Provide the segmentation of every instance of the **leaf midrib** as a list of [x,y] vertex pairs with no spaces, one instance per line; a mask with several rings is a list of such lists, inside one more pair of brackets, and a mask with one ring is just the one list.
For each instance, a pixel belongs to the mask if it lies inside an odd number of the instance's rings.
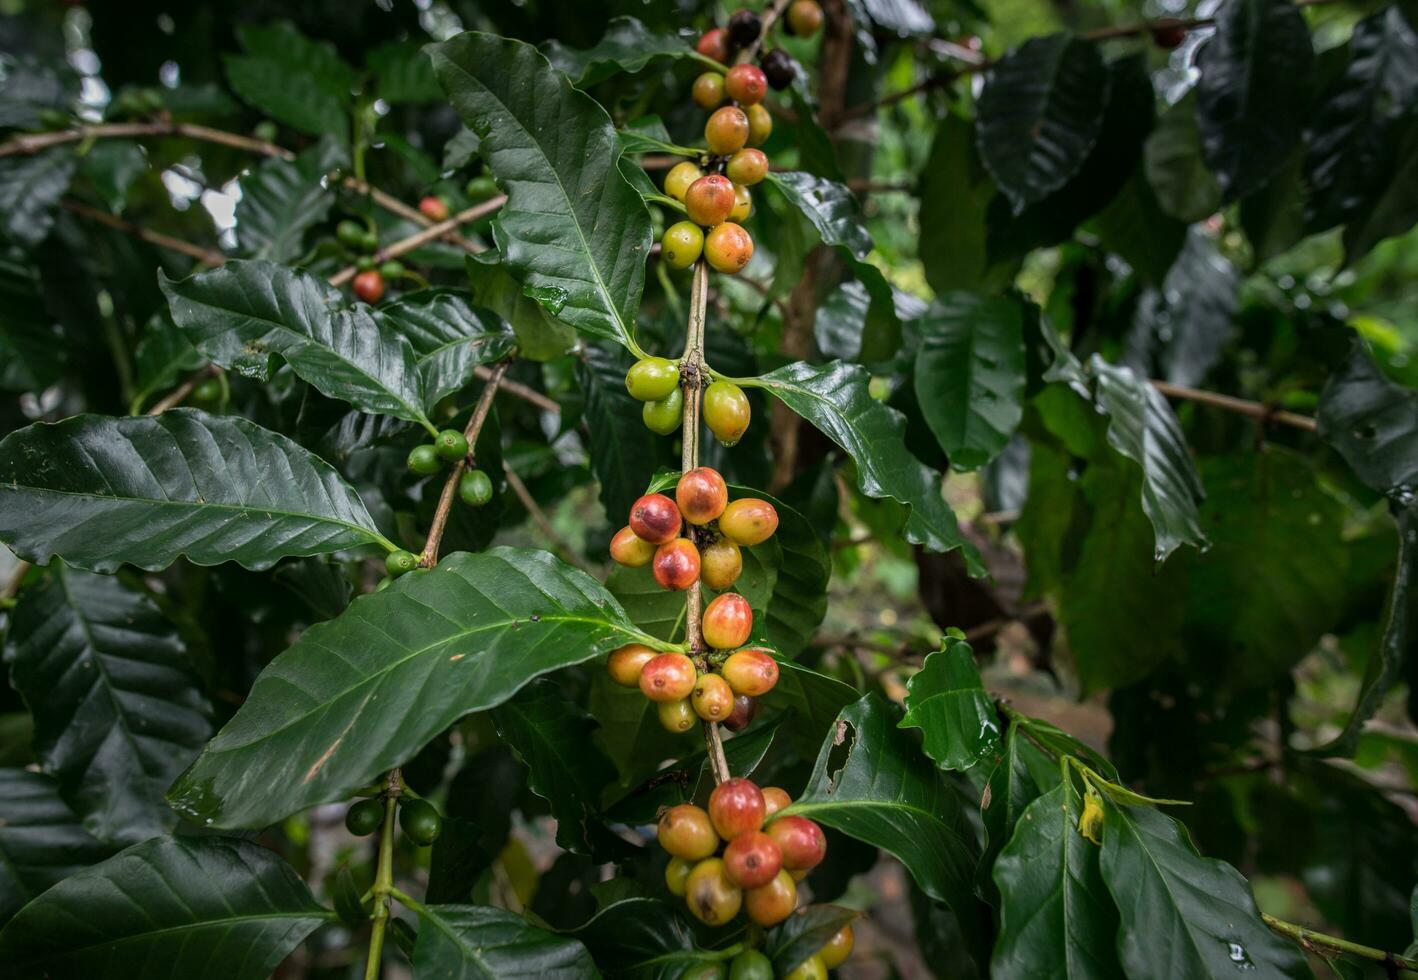
[[58,955],[44,955],[22,961],[20,965],[32,964],[55,960],[62,961],[75,958],[89,951],[100,948],[109,949],[158,937],[215,928],[234,926],[249,922],[265,922],[285,920],[314,919],[318,921],[332,921],[338,918],[336,913],[321,906],[305,912],[277,912],[225,917],[153,929],[112,939],[105,939],[85,945],[67,947]]

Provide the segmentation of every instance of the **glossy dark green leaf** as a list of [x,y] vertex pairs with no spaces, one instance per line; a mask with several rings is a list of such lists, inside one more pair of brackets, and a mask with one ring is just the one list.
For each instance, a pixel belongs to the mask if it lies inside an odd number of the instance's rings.
[[923,734],[923,749],[941,769],[959,771],[971,768],[992,752],[999,742],[1000,726],[992,700],[983,688],[970,645],[958,636],[948,634],[943,641],[941,650],[928,654],[920,671],[913,675],[907,685],[906,712],[899,727],[920,729]]
[[345,401],[364,412],[387,415],[432,427],[425,414],[425,391],[410,341],[383,325],[365,304],[347,304],[340,291],[316,277],[265,261],[236,261],[181,281],[159,276],[174,321],[199,351],[222,366],[265,382],[271,375],[273,354],[282,357],[298,375],[326,396]]
[[661,643],[635,628],[602,585],[545,552],[500,547],[481,554],[455,554],[431,570],[406,575],[381,592],[357,598],[340,617],[311,627],[260,674],[241,709],[168,792],[174,808],[200,822],[219,827],[263,827],[314,804],[340,799],[413,755],[432,738],[466,713],[496,707],[543,673],[597,658],[628,642]]
[[127,849],[104,862],[71,875],[22,909],[0,933],[0,954],[9,969],[60,980],[127,980],[138,975],[151,980],[187,980],[196,976],[216,980],[263,980],[313,930],[336,917],[318,904],[296,873],[273,852],[250,842],[220,837],[184,838],[158,837]]
[[1009,278],[1008,266],[992,265],[987,247],[987,217],[996,192],[994,184],[979,158],[973,125],[952,112],[937,127],[930,155],[920,178],[920,256],[928,283],[940,294],[955,290],[989,291],[995,286],[1002,286]]
[[423,290],[403,295],[398,300],[379,309],[377,318],[391,327],[392,331],[407,338],[413,349],[426,404],[431,405],[467,387],[477,366],[496,362],[509,356],[516,347],[516,340],[507,323],[493,312],[473,305],[469,294],[462,290],[438,288]]
[[1229,863],[1200,857],[1179,822],[1150,807],[1128,807],[1105,803],[1101,867],[1104,881],[1116,904],[1121,923],[1117,949],[1127,977],[1141,979],[1183,977],[1234,979],[1238,972],[1253,972],[1258,976],[1302,978],[1312,976],[1298,947],[1273,933],[1261,920],[1248,882]]
[[981,817],[985,832],[984,846],[976,880],[994,886],[991,876],[996,859],[1012,835],[1024,809],[1045,791],[1033,773],[1042,766],[1049,766],[1057,774],[1057,766],[1027,738],[1019,724],[1011,723],[1007,729],[981,801]]
[[816,367],[799,361],[763,375],[755,384],[764,387],[844,449],[856,462],[859,488],[869,497],[894,499],[910,508],[904,532],[907,540],[941,553],[959,548],[972,574],[984,574],[977,549],[961,535],[954,514],[941,496],[940,475],[911,456],[904,443],[904,420],[898,412],[873,399],[868,389],[869,374],[859,366],[836,362]]
[[25,589],[15,611],[5,650],[12,685],[24,698],[34,717],[34,750],[45,772],[59,779],[61,791],[94,837],[119,844],[134,843],[170,830],[176,819],[163,798],[165,789],[198,752],[212,731],[211,713],[177,630],[147,595],[114,577],[75,570],[55,561],[43,583]]
[[70,184],[78,165],[78,158],[70,147],[59,146],[31,155],[17,154],[0,159],[0,237],[31,249],[43,242],[53,227],[59,202]]
[[519,978],[547,978],[551,980],[590,980],[599,976],[588,952],[580,942],[532,925],[519,916],[504,909],[466,905],[429,905],[419,908],[420,927],[412,958],[414,980],[497,980]]
[[1079,793],[1070,782],[1064,782],[1031,802],[1019,817],[1014,834],[995,862],[993,876],[1002,897],[1000,931],[991,965],[996,975],[1062,978],[1123,978],[1117,950],[1118,911],[1103,882],[1099,866],[1099,847],[1081,834],[1077,826],[1084,807]]
[[1195,89],[1191,89],[1162,115],[1146,143],[1144,153],[1146,177],[1162,210],[1172,217],[1187,223],[1199,221],[1214,213],[1221,205],[1221,188],[1203,157],[1201,132],[1197,120]]
[[41,390],[57,380],[65,358],[65,351],[58,326],[45,308],[38,277],[15,251],[0,253],[0,390],[19,392]]
[[290,263],[304,253],[303,237],[310,228],[326,219],[335,198],[335,187],[325,178],[336,168],[348,166],[347,154],[342,144],[327,136],[292,160],[272,156],[240,180],[241,197],[235,208],[236,230],[243,254],[251,258]]
[[1111,203],[1098,215],[1097,222],[1101,240],[1106,248],[1120,256],[1148,283],[1160,285],[1184,244],[1187,236],[1187,225],[1163,212],[1149,183],[1140,168],[1125,185]]
[[88,834],[59,794],[58,783],[45,775],[15,768],[0,769],[0,925],[5,922],[24,905],[55,884],[81,869],[107,857],[113,850]]
[[1372,198],[1364,203],[1346,225],[1343,238],[1347,263],[1354,263],[1385,239],[1406,233],[1418,220],[1418,114],[1410,113],[1394,124],[1387,137],[1391,144],[1391,164],[1377,181],[1380,189]]
[[839,713],[859,697],[859,691],[840,680],[788,660],[779,660],[780,678],[774,689],[760,699],[761,706],[769,710],[790,709],[793,713],[788,733],[806,756],[816,751]]
[[700,61],[707,68],[712,62],[697,53],[685,40],[671,32],[653,32],[633,16],[619,16],[609,20],[601,40],[591,47],[583,50],[570,49],[554,39],[543,46],[545,55],[554,67],[564,73],[579,87],[585,89],[619,72],[638,73],[658,58]]
[[1060,188],[1081,168],[1101,130],[1109,83],[1107,69],[1095,44],[1063,33],[1029,40],[1000,59],[990,70],[979,100],[977,139],[982,160],[1000,189],[1011,201],[1016,213]]
[[250,569],[265,569],[281,558],[329,553],[372,543],[393,547],[380,535],[357,493],[332,468],[289,439],[240,418],[211,416],[197,410],[177,409],[155,417],[110,418],[86,415],[17,430],[0,442],[0,541],[28,560],[43,564],[57,555],[70,564],[93,571],[110,572],[127,562],[149,570],[163,569],[181,555],[202,566],[234,561]]
[[650,216],[638,193],[621,174],[621,150],[613,124],[603,108],[576,88],[533,47],[519,41],[471,32],[429,47],[438,77],[463,120],[480,138],[479,152],[509,197],[492,226],[498,248],[509,271],[548,312],[584,333],[631,346],[651,241]]
[[120,213],[126,206],[130,189],[135,181],[149,170],[148,158],[135,141],[99,140],[82,156],[80,173],[94,185],[95,190],[113,212]]
[[1298,142],[1309,111],[1314,55],[1310,34],[1301,10],[1288,0],[1228,0],[1218,10],[1215,33],[1197,52],[1197,65],[1200,70],[1196,105],[1204,155],[1227,200],[1236,200],[1256,190],[1280,169]]
[[966,291],[944,294],[918,324],[920,343],[914,369],[914,386],[921,411],[955,470],[974,470],[988,463],[1003,450],[1023,416],[1023,399],[1026,379],[1023,328],[1025,312],[1021,301],[1013,297],[982,298]]
[[921,753],[911,735],[898,729],[896,711],[876,694],[870,694],[841,711],[836,729],[824,742],[805,791],[785,811],[810,818],[896,855],[927,895],[958,910],[970,907],[974,900],[971,881],[977,855],[963,820],[957,797],[934,766]]
[[625,374],[634,361],[620,350],[592,344],[587,346],[586,355],[576,366],[577,379],[585,400],[584,415],[589,426],[589,455],[591,468],[599,483],[599,496],[608,518],[618,528],[626,520],[631,506],[643,493],[661,463],[668,463],[666,441],[645,426],[642,413],[643,404],[630,396],[625,385]]
[[442,99],[442,91],[437,82],[430,59],[419,41],[411,39],[383,45],[369,52],[365,60],[366,66],[375,76],[375,89],[379,99],[391,105],[414,102],[436,102]]
[[629,898],[607,906],[583,925],[571,932],[590,952],[602,974],[616,980],[677,980],[687,969],[715,957],[697,948],[685,912],[664,902],[646,898]]
[[548,361],[564,355],[576,343],[576,332],[569,326],[551,317],[542,305],[522,292],[521,288],[502,263],[481,261],[477,256],[468,256],[465,265],[478,305],[493,311],[511,325],[517,341],[519,358],[536,361]]
[[279,121],[313,136],[333,134],[340,144],[348,143],[349,123],[346,107],[355,83],[353,71],[341,61],[332,44],[308,40],[290,23],[277,22],[268,26],[244,25],[237,30],[246,54],[226,56],[224,60],[228,80],[238,96],[249,104]]
[[1134,336],[1145,361],[1156,364],[1164,381],[1191,386],[1198,385],[1221,359],[1224,348],[1234,335],[1233,317],[1239,302],[1240,273],[1220,252],[1211,236],[1197,227],[1188,233],[1187,242],[1158,289],[1146,289],[1138,303],[1134,321]]
[[769,930],[764,938],[762,951],[772,962],[777,975],[785,976],[815,953],[843,928],[858,918],[858,912],[833,905],[813,904],[800,909],[787,920]]
[[[190,343],[185,333],[173,324],[165,311],[161,311],[150,320],[134,354],[137,390],[133,404],[139,409],[160,391],[176,386],[185,375],[201,368],[207,361]],[[131,414],[139,414],[135,409]]]
[[599,810],[598,802],[604,787],[616,777],[614,766],[592,739],[597,723],[564,695],[554,682],[544,679],[532,683],[493,710],[493,721],[501,738],[517,753],[529,770],[528,788],[549,802],[557,825],[557,842],[562,848],[584,854],[592,853],[592,824]]

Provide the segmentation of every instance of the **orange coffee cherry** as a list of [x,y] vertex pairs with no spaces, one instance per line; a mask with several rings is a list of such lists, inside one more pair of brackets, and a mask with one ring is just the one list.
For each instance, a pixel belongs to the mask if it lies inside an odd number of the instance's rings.
[[819,951],[817,955],[828,969],[835,969],[840,966],[850,957],[854,944],[854,932],[850,923],[841,928]]
[[698,550],[690,540],[683,538],[678,538],[659,547],[652,562],[652,571],[656,580],[663,588],[673,591],[684,591],[695,585],[699,579],[701,564]]
[[730,57],[729,38],[727,31],[724,28],[715,27],[705,32],[697,42],[696,49],[698,53],[726,65]]
[[735,693],[758,697],[771,691],[776,684],[779,676],[779,668],[777,662],[768,651],[762,648],[746,648],[735,652],[727,658],[721,668],[722,674]]
[[760,150],[747,147],[732,154],[726,166],[726,174],[729,180],[738,185],[751,186],[761,182],[767,175],[769,168],[768,157]]
[[619,685],[627,687],[638,687],[643,666],[658,655],[655,650],[641,644],[631,643],[612,651],[607,662],[608,671],[613,680]]
[[696,180],[688,189],[685,199],[686,208],[689,219],[696,224],[707,227],[718,225],[728,219],[735,203],[733,185],[729,179],[719,174],[710,174]]
[[764,104],[760,103],[749,106],[746,111],[746,115],[749,121],[749,134],[747,145],[757,147],[765,143],[772,133],[773,127],[772,115]]
[[683,654],[670,652],[656,655],[643,664],[638,680],[639,687],[646,697],[655,702],[668,702],[682,700],[688,697],[693,689],[698,675],[692,660]]
[[642,567],[651,561],[657,546],[638,537],[630,526],[625,526],[613,536],[610,546],[610,554],[617,563],[627,567]]
[[712,110],[722,105],[725,99],[725,80],[722,74],[712,71],[707,71],[698,76],[694,81],[691,92],[692,99],[698,107],[707,111]]
[[717,858],[710,858],[699,863],[691,872],[686,885],[686,903],[692,914],[701,921],[709,925],[721,925],[733,919],[742,907],[743,892],[729,880],[724,870],[724,862]]
[[709,673],[699,677],[691,694],[690,700],[694,713],[703,720],[717,722],[723,721],[732,713],[734,702],[734,693],[720,675]]
[[746,891],[744,898],[744,907],[750,919],[761,926],[767,927],[775,925],[787,919],[796,908],[797,894],[795,882],[787,872],[780,870],[768,884]]
[[736,593],[724,593],[712,599],[703,612],[701,627],[705,642],[717,649],[735,649],[747,641],[752,633],[753,616],[748,600]]
[[743,834],[761,830],[765,818],[766,806],[762,793],[756,785],[746,778],[734,777],[716,786],[710,795],[708,811],[712,823],[719,836],[726,840],[731,840]]
[[703,549],[701,556],[701,577],[704,584],[716,591],[722,591],[732,586],[742,572],[743,565],[742,554],[738,545],[726,538],[721,537]]
[[[784,868],[790,870],[809,870],[821,863],[826,853],[827,844],[822,830],[815,822],[800,816],[790,814],[776,818],[768,827],[768,833],[781,848]],[[713,819],[712,796],[711,798],[711,820]]]
[[700,466],[683,474],[676,487],[676,503],[685,520],[692,524],[702,526],[719,517],[727,507],[728,495],[727,487],[721,475],[715,469]]
[[690,861],[699,861],[714,854],[719,846],[720,840],[705,809],[690,804],[681,804],[665,810],[658,822],[657,835],[660,845],[671,855]]
[[742,270],[751,259],[754,251],[754,245],[751,237],[746,230],[736,223],[725,221],[712,229],[706,236],[704,256],[712,268],[721,273],[733,275]]
[[739,835],[728,844],[723,856],[726,872],[731,881],[745,889],[756,889],[769,883],[777,876],[781,868],[781,851],[771,837],[760,831]]
[[710,152],[716,155],[726,156],[735,152],[746,145],[750,131],[748,117],[743,109],[733,106],[724,106],[714,111],[705,125],[705,139]]
[[764,796],[767,816],[769,817],[791,804],[791,798],[787,792],[781,788],[775,787],[763,787],[761,791]]
[[768,88],[767,78],[764,72],[759,66],[749,63],[734,65],[724,76],[724,87],[729,97],[744,106],[748,106],[761,102],[766,95]]
[[756,498],[742,498],[729,504],[719,519],[719,527],[722,533],[742,546],[751,547],[762,543],[774,534],[778,525],[778,516],[773,504]]

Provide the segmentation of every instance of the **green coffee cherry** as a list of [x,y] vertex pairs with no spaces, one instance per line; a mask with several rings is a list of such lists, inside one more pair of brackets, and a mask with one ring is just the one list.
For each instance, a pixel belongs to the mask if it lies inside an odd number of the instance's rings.
[[419,557],[413,553],[406,550],[398,550],[389,554],[386,558],[386,570],[391,577],[398,577],[411,571],[418,567]]
[[371,253],[378,251],[379,245],[379,241],[378,234],[373,231],[367,231],[362,234],[359,247],[366,252]]
[[397,279],[403,277],[406,271],[404,266],[400,261],[391,259],[383,263],[378,267],[381,274],[387,279]]
[[434,445],[424,444],[415,447],[408,456],[407,463],[409,470],[418,475],[430,475],[436,473],[440,470],[442,462]]
[[452,429],[446,429],[439,432],[435,440],[434,446],[437,454],[440,459],[451,462],[461,459],[467,454],[469,447],[467,439],[460,431]]
[[729,975],[729,980],[773,980],[774,974],[772,964],[768,957],[758,950],[754,949],[746,949],[733,958],[730,964]]
[[367,230],[359,222],[352,220],[343,220],[336,227],[336,237],[339,242],[349,248],[362,248]]
[[377,798],[369,798],[354,802],[347,811],[345,819],[346,828],[352,835],[364,837],[379,829],[383,820],[383,803]]
[[676,431],[682,423],[683,409],[683,394],[679,388],[674,388],[666,398],[654,401],[646,401],[642,409],[642,417],[645,424],[652,431],[662,435],[669,435]]
[[372,256],[368,255],[361,255],[355,258],[355,266],[358,271],[363,272],[374,270],[376,268],[376,264]]
[[625,381],[628,392],[638,400],[649,402],[667,398],[679,385],[679,368],[677,362],[662,357],[648,357],[640,360],[628,370]]
[[470,179],[465,188],[465,193],[475,203],[490,199],[499,193],[495,180],[489,175],[480,175]]
[[426,801],[419,799],[411,799],[403,802],[400,808],[399,819],[400,825],[406,835],[416,844],[423,846],[430,846],[437,839],[441,831],[441,817],[437,810]]
[[488,474],[479,469],[473,469],[464,473],[460,480],[458,491],[461,500],[466,504],[473,507],[481,507],[490,502],[493,494],[493,486]]

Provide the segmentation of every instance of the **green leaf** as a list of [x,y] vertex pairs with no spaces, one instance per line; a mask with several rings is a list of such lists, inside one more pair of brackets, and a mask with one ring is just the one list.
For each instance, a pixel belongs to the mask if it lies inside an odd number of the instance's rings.
[[494,239],[509,271],[548,312],[584,333],[637,349],[632,338],[652,236],[649,212],[621,171],[622,152],[613,124],[603,108],[576,88],[533,47],[515,40],[470,32],[429,47],[437,76],[464,122],[480,137],[479,152],[509,197],[493,224]]
[[1123,978],[1117,950],[1118,911],[1105,888],[1099,868],[1099,848],[1077,830],[1083,807],[1078,791],[1066,780],[1028,805],[1018,820],[1014,834],[995,863],[993,877],[1002,897],[1000,929],[991,966],[995,975],[1072,978]]
[[290,263],[304,253],[303,237],[309,229],[325,220],[335,199],[334,187],[325,180],[330,171],[349,165],[344,146],[327,136],[292,160],[272,156],[240,180],[241,197],[235,208],[236,230],[243,254],[253,258]]
[[1146,177],[1162,210],[1172,217],[1187,223],[1200,221],[1216,212],[1221,203],[1221,188],[1203,158],[1201,131],[1197,122],[1196,89],[1189,89],[1184,96],[1163,113],[1145,145],[1144,154]]
[[953,513],[941,496],[940,475],[917,460],[904,446],[904,417],[872,397],[868,389],[869,375],[861,366],[834,362],[819,367],[798,361],[759,377],[754,385],[764,387],[844,449],[856,461],[859,488],[869,497],[894,499],[910,509],[904,532],[907,540],[933,551],[946,552],[959,548],[972,575],[985,574],[977,549],[961,535]]
[[572,328],[552,318],[543,306],[522,292],[518,283],[500,262],[485,262],[470,254],[464,264],[478,304],[494,312],[511,324],[517,342],[519,358],[536,361],[548,361],[562,356],[576,344],[576,334]]
[[780,678],[774,688],[760,699],[761,707],[772,710],[787,709],[793,713],[789,733],[805,755],[817,750],[840,712],[859,698],[859,691],[842,681],[791,661],[779,659]]
[[493,722],[501,738],[518,754],[529,771],[528,788],[550,803],[559,847],[578,853],[591,854],[593,847],[593,822],[599,809],[598,802],[605,786],[616,778],[615,767],[591,738],[598,725],[577,704],[564,696],[556,683],[542,678],[530,684],[493,711]]
[[668,463],[664,439],[651,431],[644,424],[641,403],[630,396],[625,385],[626,372],[633,362],[623,351],[595,344],[587,344],[584,357],[576,366],[576,377],[585,400],[584,415],[589,427],[589,461],[599,484],[599,498],[610,520],[618,526],[628,513],[635,500],[643,494],[661,463]]
[[1299,141],[1309,114],[1314,55],[1309,31],[1301,10],[1288,0],[1228,0],[1217,10],[1216,31],[1199,49],[1195,58],[1200,72],[1196,106],[1204,156],[1219,183],[1225,200],[1236,200],[1259,188],[1282,167]]
[[1013,834],[1023,810],[1043,793],[1034,773],[1047,767],[1053,782],[1058,783],[1058,767],[1028,740],[1019,723],[1009,723],[1002,744],[1002,750],[988,779],[981,803],[981,817],[985,832],[984,846],[976,880],[995,888],[991,875],[998,856]]
[[983,688],[970,644],[948,633],[939,650],[927,656],[922,667],[908,682],[905,702],[907,710],[898,727],[922,729],[924,750],[943,770],[963,771],[974,766],[994,750],[999,741],[1000,728],[993,703]]
[[234,261],[183,280],[172,280],[160,273],[160,284],[168,300],[174,322],[185,331],[196,348],[219,365],[261,381],[269,380],[273,354],[284,358],[294,372],[328,397],[343,400],[368,413],[383,414],[432,427],[425,414],[425,394],[411,343],[382,324],[365,304],[348,305],[340,291],[318,278],[266,261]]
[[13,251],[0,251],[0,390],[18,392],[43,390],[58,379],[65,357],[65,347],[58,326],[45,308],[38,276]]
[[925,420],[956,470],[974,470],[990,462],[1003,450],[1022,418],[1025,384],[1024,307],[1016,297],[983,298],[967,292],[945,293],[918,324],[921,339],[914,369],[915,392]]
[[237,30],[247,54],[225,56],[224,62],[231,87],[240,98],[279,121],[314,136],[330,134],[343,146],[349,139],[349,122],[346,108],[356,81],[352,70],[341,61],[332,44],[309,40],[288,22],[268,26],[244,25]]
[[1351,264],[1365,255],[1384,239],[1404,234],[1418,221],[1418,115],[1410,114],[1390,131],[1392,166],[1375,183],[1382,189],[1361,207],[1344,229],[1345,262]]
[[1109,445],[1142,467],[1142,505],[1154,528],[1156,537],[1155,560],[1163,561],[1184,542],[1203,549],[1208,542],[1199,525],[1197,503],[1205,494],[1175,415],[1165,398],[1145,379],[1139,379],[1129,368],[1111,365],[1095,354],[1089,368],[1097,377],[1096,406],[1110,418],[1107,434]]
[[429,905],[418,908],[421,925],[411,961],[415,980],[468,980],[514,978],[545,978],[557,980],[589,980],[598,976],[587,950],[579,941],[533,926],[516,914],[496,908],[461,905]]
[[41,111],[52,110],[67,112],[78,95],[78,79],[61,58],[50,58],[12,51],[7,53],[5,78],[0,83],[0,129],[32,130],[41,128]]
[[981,159],[1017,213],[1062,187],[1082,166],[1101,130],[1109,85],[1108,72],[1096,44],[1061,33],[1031,40],[1005,55],[991,68],[979,98],[977,136]]
[[473,379],[475,367],[505,359],[516,349],[516,340],[507,323],[493,312],[473,305],[468,291],[434,287],[405,294],[396,301],[380,308],[375,316],[397,334],[407,338],[413,350],[426,405],[433,406],[444,398],[460,391]]
[[1240,276],[1235,267],[1221,254],[1211,236],[1199,228],[1194,228],[1159,289],[1147,289],[1138,302],[1134,330],[1145,359],[1160,365],[1162,376],[1169,382],[1194,386],[1220,361],[1225,346],[1234,334],[1233,317],[1237,307]]
[[1120,256],[1148,283],[1157,284],[1161,283],[1184,245],[1187,235],[1187,225],[1163,212],[1143,172],[1140,168],[1119,192],[1117,196],[1097,217],[1099,233],[1105,247]]
[[130,189],[135,181],[149,170],[148,157],[135,141],[104,139],[96,142],[86,150],[81,159],[82,174],[89,180],[112,212],[121,213],[126,206]]
[[834,905],[814,904],[800,909],[781,924],[770,929],[764,937],[762,952],[771,959],[777,976],[786,976],[794,969],[816,953],[843,928],[858,918],[859,912]]
[[805,649],[826,614],[828,601],[827,590],[831,574],[831,560],[823,541],[808,519],[795,509],[768,494],[746,487],[730,485],[731,500],[748,497],[772,502],[779,517],[779,524],[774,536],[761,545],[746,550],[745,559],[754,558],[774,573],[766,604],[753,606],[760,617],[755,626],[755,636],[765,636],[772,648],[785,658],[796,657]]
[[952,112],[937,127],[928,162],[922,172],[920,192],[920,256],[928,283],[939,295],[954,290],[989,292],[1008,283],[1011,266],[992,264],[987,247],[987,218],[992,200],[997,196],[994,184],[979,158],[973,124]]
[[28,248],[37,246],[46,239],[54,225],[57,207],[77,169],[79,159],[69,147],[58,146],[33,155],[18,154],[0,159],[0,237]]
[[206,361],[189,342],[185,333],[172,323],[165,310],[159,310],[150,320],[134,354],[138,390],[133,403],[139,409],[157,392],[177,385],[179,377],[202,368]]
[[466,713],[497,707],[542,674],[598,658],[629,641],[665,646],[633,626],[608,592],[595,580],[544,552],[500,547],[481,554],[454,554],[431,570],[407,574],[382,591],[355,599],[340,617],[311,627],[259,675],[242,707],[168,793],[174,808],[200,822],[217,827],[263,827],[315,804],[339,800],[415,754],[426,743]]
[[605,907],[586,923],[570,933],[584,944],[604,975],[621,980],[677,980],[694,965],[717,957],[696,947],[693,934],[684,914],[680,910],[663,902],[647,898],[628,898]]
[[37,424],[12,433],[0,442],[0,541],[26,559],[42,565],[57,555],[76,567],[108,573],[126,562],[147,570],[163,569],[181,555],[201,566],[233,561],[252,569],[266,569],[281,558],[329,553],[372,543],[394,548],[378,531],[357,493],[328,465],[286,437],[236,417],[215,417],[192,409],[176,409],[155,417],[108,418],[83,414],[55,424]]
[[75,570],[55,561],[43,583],[25,589],[15,609],[5,652],[12,686],[22,695],[34,718],[34,750],[44,771],[58,779],[62,793],[95,838],[122,844],[137,842],[171,830],[176,818],[163,799],[164,790],[195,756],[212,731],[211,714],[177,631],[147,595],[114,577]]
[[582,50],[571,49],[553,39],[544,44],[544,53],[552,65],[565,74],[580,88],[585,89],[620,72],[639,73],[657,58],[683,59],[701,62],[705,68],[714,63],[699,54],[676,34],[652,32],[633,16],[617,16],[608,21],[602,39],[591,48]]
[[5,922],[24,905],[71,874],[108,856],[113,850],[90,836],[60,796],[57,783],[45,775],[15,768],[0,769],[0,925]]
[[869,694],[841,711],[837,730],[823,744],[805,792],[783,812],[805,816],[896,855],[927,894],[957,910],[969,909],[974,900],[971,881],[977,856],[954,793],[934,766],[923,757],[912,736],[897,729],[894,711],[879,695]]
[[378,98],[389,104],[439,102],[444,97],[433,71],[431,60],[420,43],[413,39],[385,44],[371,51],[365,59],[367,68],[375,75],[375,88]]
[[148,980],[263,980],[310,933],[336,916],[319,905],[295,872],[274,853],[251,842],[216,837],[160,837],[135,845],[102,863],[69,876],[22,909],[0,933],[0,954],[9,969],[49,977],[118,980],[141,976]]
[[1141,979],[1182,977],[1234,979],[1238,971],[1255,971],[1255,975],[1299,978],[1311,976],[1299,949],[1273,933],[1261,920],[1248,883],[1234,868],[1222,861],[1200,858],[1179,822],[1149,807],[1127,807],[1106,804],[1100,869],[1122,919],[1117,948],[1127,977]]

